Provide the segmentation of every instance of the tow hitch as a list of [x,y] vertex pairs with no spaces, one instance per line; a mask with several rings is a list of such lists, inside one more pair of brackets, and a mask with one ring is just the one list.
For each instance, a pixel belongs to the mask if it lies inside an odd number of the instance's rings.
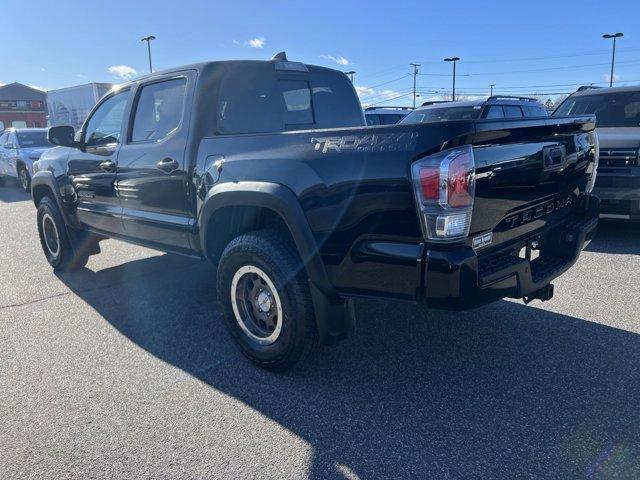
[[554,290],[554,284],[548,284],[540,289],[531,293],[529,296],[524,296],[523,300],[525,304],[528,304],[537,298],[543,302],[549,300],[553,298]]

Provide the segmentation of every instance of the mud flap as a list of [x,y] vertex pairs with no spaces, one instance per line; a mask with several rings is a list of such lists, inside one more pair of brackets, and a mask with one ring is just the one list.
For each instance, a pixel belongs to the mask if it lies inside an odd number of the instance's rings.
[[355,311],[352,299],[335,298],[331,298],[321,291],[311,282],[309,282],[310,290],[315,313],[320,343],[326,345],[331,344],[346,338],[352,334],[355,329]]

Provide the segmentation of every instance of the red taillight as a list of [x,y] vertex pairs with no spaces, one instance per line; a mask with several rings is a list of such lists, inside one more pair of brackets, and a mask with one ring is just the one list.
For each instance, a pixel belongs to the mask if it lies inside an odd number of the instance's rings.
[[472,145],[464,145],[459,147],[444,150],[421,158],[412,164],[411,169],[416,202],[420,215],[421,224],[425,239],[432,241],[446,242],[462,240],[468,236],[470,228],[475,192],[475,163]]
[[472,159],[468,153],[462,153],[451,160],[448,170],[447,189],[447,202],[450,207],[465,207],[473,204],[473,199],[470,184],[474,168],[474,164]]
[[420,183],[423,197],[426,199],[430,199],[437,200],[439,197],[439,182],[440,174],[439,167],[420,167]]

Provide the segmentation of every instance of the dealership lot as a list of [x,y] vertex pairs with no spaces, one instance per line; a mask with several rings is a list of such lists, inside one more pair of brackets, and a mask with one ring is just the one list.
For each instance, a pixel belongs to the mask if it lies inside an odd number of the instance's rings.
[[281,376],[256,368],[242,357],[223,329],[215,301],[214,270],[208,264],[113,241],[102,242],[103,253],[90,259],[87,269],[56,277],[46,263],[36,234],[34,205],[16,186],[0,187],[0,291],[0,478],[146,478],[153,477],[400,478],[636,478],[640,476],[640,300],[637,287],[640,270],[640,229],[637,225],[605,224],[575,266],[555,282],[556,296],[549,304],[503,301],[469,313],[422,312],[410,304],[375,301],[357,302],[358,332],[351,340],[316,352],[303,368]]

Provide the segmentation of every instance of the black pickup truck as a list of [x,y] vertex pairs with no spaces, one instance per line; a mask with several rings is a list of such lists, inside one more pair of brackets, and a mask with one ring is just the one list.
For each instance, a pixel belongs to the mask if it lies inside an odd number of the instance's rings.
[[355,326],[352,297],[388,297],[420,302],[437,309],[469,309],[506,297],[548,300],[554,292],[550,282],[573,264],[596,229],[599,203],[590,193],[595,180],[598,153],[594,117],[487,119],[366,127],[359,100],[348,78],[339,71],[289,61],[281,54],[270,61],[228,61],[203,63],[151,74],[118,87],[100,101],[77,134],[71,127],[51,127],[48,138],[56,147],[44,153],[36,165],[31,187],[42,247],[49,262],[56,270],[85,266],[88,256],[100,252],[99,241],[107,236],[166,251],[208,259],[217,264],[217,291],[226,326],[245,354],[258,365],[281,371],[295,364],[317,342],[326,343],[346,336]]

